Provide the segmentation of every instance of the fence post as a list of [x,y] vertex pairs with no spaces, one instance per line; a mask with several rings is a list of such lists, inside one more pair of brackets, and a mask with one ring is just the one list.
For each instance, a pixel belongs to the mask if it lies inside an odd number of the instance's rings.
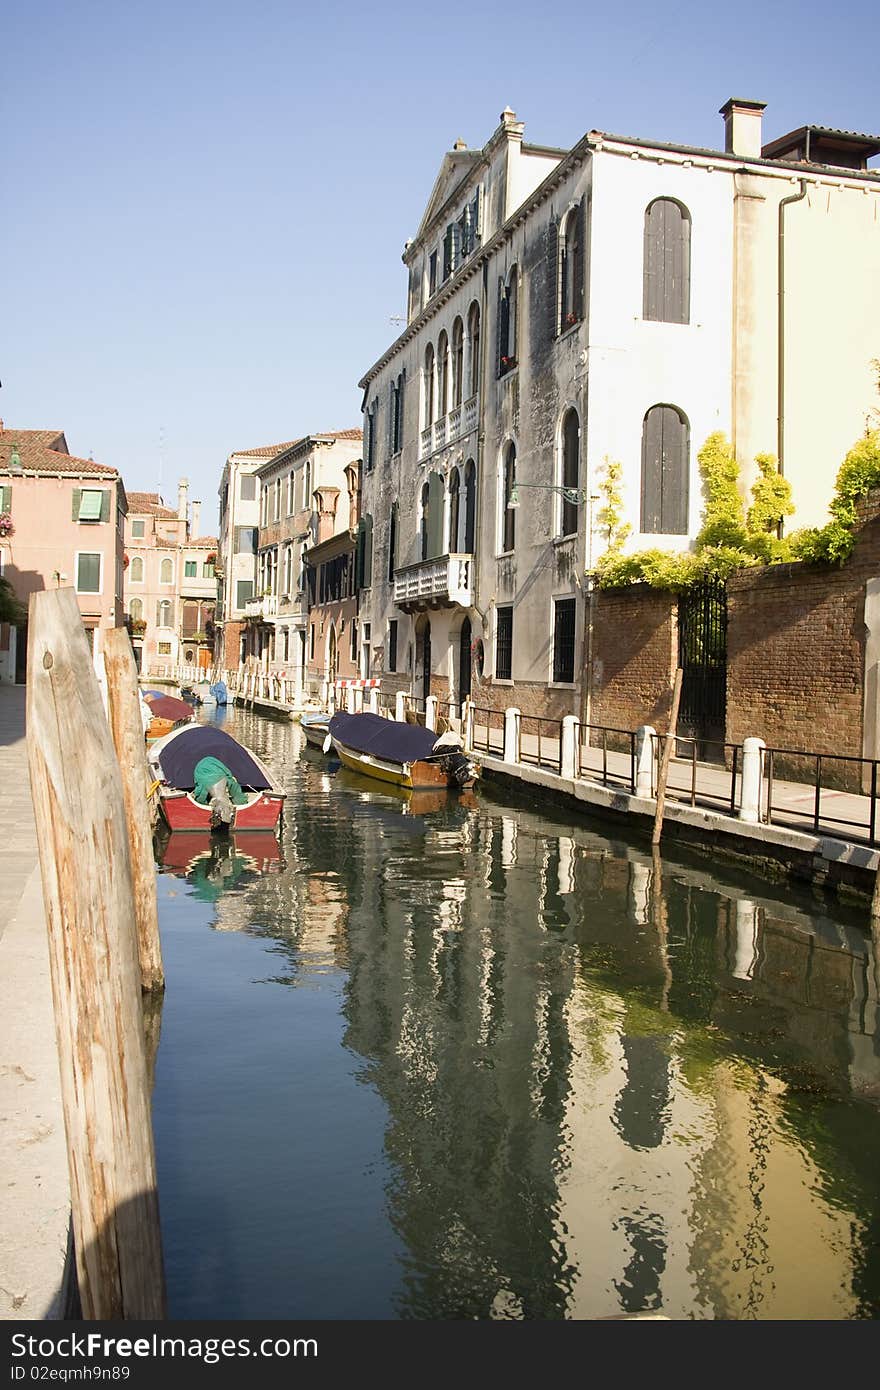
[[438,697],[433,695],[427,695],[425,702],[425,727],[433,731],[437,730],[438,710]]
[[659,844],[661,836],[665,805],[667,782],[669,765],[675,748],[679,706],[683,679],[683,671],[680,666],[675,673],[667,736],[664,744],[658,776],[657,793],[652,841],[653,846]]
[[165,1317],[165,1299],[153,1139],[143,1026],[131,863],[119,767],[102,705],[74,590],[66,588],[35,593],[30,600],[27,702],[28,758],[42,878],[68,1157],[77,1268],[83,1315],[88,1320],[155,1320]]
[[379,688],[374,686],[370,690],[368,695],[369,711],[374,714],[379,714]]
[[474,707],[471,701],[470,696],[465,700],[462,715],[462,747],[465,752],[472,752],[473,746]]
[[505,710],[504,717],[503,762],[515,764],[519,762],[518,751],[518,723],[521,712],[517,707],[510,707]]
[[739,812],[739,818],[746,822],[757,823],[760,819],[762,781],[764,740],[756,737],[745,738],[742,747],[741,788],[741,798]]
[[135,663],[127,629],[119,627],[105,634],[105,669],[107,681],[110,725],[120,769],[132,866],[132,874],[142,990],[149,991],[164,988],[164,975],[159,935],[155,872],[148,798],[149,785]]
[[573,714],[563,717],[561,735],[561,777],[573,780],[577,776],[578,764],[578,742],[579,720]]
[[406,694],[402,691],[397,691],[395,697],[395,713],[394,717],[397,722],[405,722],[406,712]]
[[656,735],[656,731],[653,726],[644,725],[639,727],[636,733],[636,796],[649,799],[653,796],[653,767],[654,749],[653,740]]

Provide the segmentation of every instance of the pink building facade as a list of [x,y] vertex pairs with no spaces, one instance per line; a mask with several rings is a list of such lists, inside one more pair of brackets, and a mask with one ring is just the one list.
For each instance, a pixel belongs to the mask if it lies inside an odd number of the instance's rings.
[[[92,655],[97,659],[103,654],[103,633],[124,623],[123,603],[124,529],[127,501],[121,475],[115,468],[71,456],[63,432],[6,429],[0,421],[0,570],[25,608],[34,592],[62,587],[74,587]],[[0,683],[22,683],[26,677],[27,621],[20,624],[0,624]]]

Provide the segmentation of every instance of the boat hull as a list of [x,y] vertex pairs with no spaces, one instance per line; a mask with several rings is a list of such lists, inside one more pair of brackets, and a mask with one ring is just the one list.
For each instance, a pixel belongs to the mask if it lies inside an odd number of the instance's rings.
[[397,763],[349,748],[334,738],[333,745],[343,766],[389,784],[414,790],[455,787],[460,786],[440,765],[420,759],[409,763]]
[[[166,787],[159,787],[159,808],[165,822],[172,831],[211,831],[211,807],[197,802],[191,793]],[[236,806],[233,823],[228,829],[237,833],[246,830],[260,831],[273,830],[278,826],[284,801],[284,794],[270,791],[249,794],[247,805]]]
[[307,743],[311,746],[322,750],[329,731],[329,715],[323,718],[303,716],[300,721],[302,730]]

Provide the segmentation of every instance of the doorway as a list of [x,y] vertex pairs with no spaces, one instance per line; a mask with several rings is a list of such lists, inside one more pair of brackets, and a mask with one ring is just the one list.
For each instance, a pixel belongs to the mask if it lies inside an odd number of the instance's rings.
[[458,686],[459,712],[461,716],[465,700],[469,698],[471,691],[472,668],[471,655],[472,627],[469,618],[465,618],[460,631],[459,640],[459,681]]

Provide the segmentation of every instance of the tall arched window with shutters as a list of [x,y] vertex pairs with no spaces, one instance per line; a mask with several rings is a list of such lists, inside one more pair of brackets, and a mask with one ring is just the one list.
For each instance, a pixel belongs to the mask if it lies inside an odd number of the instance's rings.
[[513,551],[515,543],[515,510],[509,506],[516,480],[516,448],[511,440],[506,445],[503,453],[501,475],[501,488],[500,492],[502,509],[500,523],[501,552]]
[[452,370],[452,395],[451,404],[453,409],[461,405],[462,401],[464,364],[464,337],[462,319],[458,316],[453,323],[451,364]]
[[173,581],[173,564],[171,558],[164,558],[160,564],[160,583],[165,584],[171,584]]
[[584,200],[576,205],[571,208],[565,217],[559,231],[559,267],[560,305],[558,331],[563,332],[584,318]]
[[517,290],[518,270],[514,265],[505,280],[499,283],[498,336],[498,375],[503,376],[517,365]]
[[421,490],[420,499],[420,508],[421,512],[420,523],[420,546],[421,558],[424,562],[428,557],[428,536],[430,493],[428,482],[425,482]]
[[465,465],[464,476],[464,530],[463,553],[473,554],[475,549],[475,517],[476,495],[476,468],[473,459],[468,459]]
[[390,515],[388,553],[388,580],[393,581],[397,563],[398,532],[399,520],[399,507],[396,500],[392,505]]
[[660,198],[650,203],[645,211],[643,285],[643,317],[647,320],[684,324],[689,323],[690,297],[691,220],[688,208],[672,199]]
[[433,345],[429,343],[426,348],[424,362],[424,428],[428,428],[433,424],[435,417],[435,357]]
[[144,562],[143,558],[139,556],[134,556],[131,561],[129,582],[138,583],[143,582],[144,574]]
[[460,515],[460,477],[458,469],[454,468],[451,473],[449,484],[449,525],[448,550],[450,554],[458,553],[459,519]]
[[129,615],[132,621],[143,621],[143,601],[139,598],[131,598],[129,605]]
[[[569,408],[563,417],[560,442],[560,462],[559,479],[562,487],[577,490],[579,486],[580,462],[580,426],[578,414],[574,408]],[[561,501],[560,516],[560,535],[567,536],[576,534],[578,527],[578,504],[562,497]]]
[[438,419],[442,419],[446,416],[449,406],[449,350],[447,334],[444,329],[438,340],[437,355],[437,402]]
[[641,531],[645,534],[665,534],[686,535],[688,530],[690,436],[688,419],[676,406],[658,403],[647,412],[643,420],[641,494]]
[[479,389],[480,357],[480,306],[475,300],[471,305],[468,316],[469,360],[467,393],[469,397],[475,396]]

